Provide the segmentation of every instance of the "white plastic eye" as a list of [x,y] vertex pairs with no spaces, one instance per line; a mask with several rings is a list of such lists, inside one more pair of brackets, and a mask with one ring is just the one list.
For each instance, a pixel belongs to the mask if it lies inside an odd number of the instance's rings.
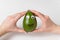
[[33,16],[31,16],[31,18],[36,18]]
[[30,16],[26,16],[26,21],[27,19],[26,23],[28,24],[28,20]]
[[26,19],[29,19],[29,16],[26,16]]

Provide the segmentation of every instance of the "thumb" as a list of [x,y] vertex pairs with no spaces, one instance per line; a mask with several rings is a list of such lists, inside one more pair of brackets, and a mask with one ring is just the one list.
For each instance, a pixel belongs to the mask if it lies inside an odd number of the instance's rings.
[[26,32],[24,30],[17,27],[11,31],[15,32]]
[[41,28],[37,28],[39,29],[36,29],[32,32],[43,32],[43,29]]

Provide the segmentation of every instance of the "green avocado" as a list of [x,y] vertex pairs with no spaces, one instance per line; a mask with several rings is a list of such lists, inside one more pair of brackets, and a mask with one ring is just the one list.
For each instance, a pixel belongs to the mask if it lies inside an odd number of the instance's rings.
[[31,32],[35,30],[37,26],[37,21],[35,16],[29,9],[26,13],[25,17],[24,15],[23,23],[23,27],[26,32]]

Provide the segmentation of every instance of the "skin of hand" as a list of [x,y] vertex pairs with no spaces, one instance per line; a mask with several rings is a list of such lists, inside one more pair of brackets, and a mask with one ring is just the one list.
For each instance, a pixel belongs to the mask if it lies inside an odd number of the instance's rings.
[[25,11],[23,12],[17,13],[13,15],[8,16],[3,22],[0,26],[1,26],[0,29],[0,36],[1,36],[9,32],[26,32],[24,30],[19,28],[16,26],[16,22],[23,16],[27,13]]
[[38,17],[41,19],[42,23],[41,27],[33,31],[34,32],[47,32],[56,33],[60,33],[60,29],[59,25],[55,24],[50,18],[49,16],[45,15],[44,15],[41,13],[35,10],[31,10],[31,12],[32,12]]
[[[2,35],[7,33],[10,32],[26,32],[24,30],[19,28],[16,26],[16,22],[23,16],[27,13],[24,11],[25,12],[18,13],[7,17],[0,26],[1,26],[0,29],[0,36],[2,36]],[[45,15],[44,15],[41,13],[35,10],[29,10],[32,12],[38,17],[41,19],[42,23],[41,27],[33,31],[34,32],[45,32],[58,33],[60,34],[60,26],[56,24],[51,20],[49,16]]]

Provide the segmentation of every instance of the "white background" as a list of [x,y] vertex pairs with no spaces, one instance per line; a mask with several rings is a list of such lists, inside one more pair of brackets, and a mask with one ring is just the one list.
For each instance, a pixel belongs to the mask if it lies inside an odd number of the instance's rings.
[[[59,25],[60,23],[60,0],[0,0],[0,25],[2,23],[5,18],[9,15],[15,14],[15,13],[19,12],[30,9],[38,10],[38,11],[42,12],[42,13],[47,15],[50,16],[50,17],[55,23]],[[0,38],[0,40],[60,40],[60,33],[59,35],[55,34],[51,34],[41,33],[27,33],[29,34],[23,33],[9,33]],[[21,26],[22,28],[22,22],[23,18],[21,18],[21,20],[17,22],[17,26]],[[38,24],[38,26],[41,25],[41,20],[40,22],[39,18],[37,18]]]

